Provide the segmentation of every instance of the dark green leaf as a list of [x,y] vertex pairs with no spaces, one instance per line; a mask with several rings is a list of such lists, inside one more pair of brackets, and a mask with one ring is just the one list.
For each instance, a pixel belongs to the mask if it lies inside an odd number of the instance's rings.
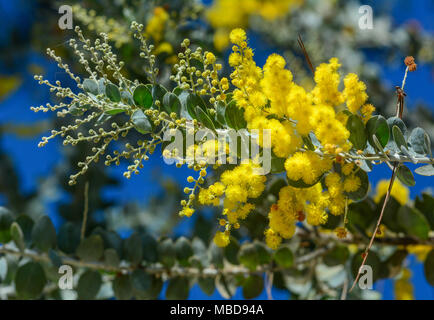
[[[367,265],[371,267],[373,272],[373,282],[377,281],[380,277],[381,263],[381,261],[378,256],[377,253],[371,250],[366,261],[366,265]],[[364,252],[360,251],[354,255],[351,262],[351,269],[353,277],[355,278],[358,273],[363,260],[362,253]]]
[[402,146],[406,148],[407,150],[407,143],[399,127],[395,125],[392,128],[393,137],[396,144],[400,151]]
[[130,275],[126,274],[128,275],[121,275],[116,277],[113,283],[113,289],[115,296],[117,300],[128,300],[132,298],[133,292],[133,287]]
[[208,116],[206,112],[201,109],[203,108],[197,107],[196,106],[196,110],[197,120],[201,122],[205,127],[214,131],[216,131],[216,129],[214,124],[210,117]]
[[140,235],[136,233],[134,233],[128,238],[124,240],[123,245],[123,251],[125,259],[131,263],[133,265],[137,265],[141,263],[143,257],[142,252],[142,241]]
[[32,240],[34,245],[41,251],[47,251],[55,247],[57,242],[56,237],[57,237],[55,228],[51,221],[51,219],[47,216],[42,216],[35,224],[32,230]]
[[167,288],[166,295],[166,299],[169,300],[187,300],[189,295],[189,283],[187,278],[183,277],[177,277],[170,280]]
[[294,257],[291,249],[287,246],[281,246],[274,254],[274,259],[276,263],[279,267],[285,268],[290,268],[293,266],[294,262]]
[[100,273],[96,271],[92,270],[88,270],[80,276],[78,283],[77,290],[78,298],[81,300],[90,300],[94,299],[97,295],[101,287],[102,283],[102,279]]
[[132,286],[134,291],[142,292],[146,292],[147,291],[151,288],[152,280],[151,276],[144,271],[139,269],[137,269],[132,272],[131,277]]
[[19,297],[26,299],[34,299],[38,298],[41,294],[45,286],[46,282],[46,276],[44,271],[42,267],[39,263],[35,262],[28,262],[28,263],[18,268],[18,269],[15,275],[15,289]]
[[67,254],[70,254],[75,252],[80,243],[80,228],[76,225],[70,222],[66,222],[66,223],[62,225],[59,231],[57,239],[59,248],[62,251]]
[[0,231],[9,230],[14,220],[11,212],[7,209],[3,207],[0,207]]
[[249,269],[253,271],[256,270],[256,269],[259,264],[259,258],[257,249],[255,245],[251,243],[246,243],[241,246],[238,256],[238,260],[241,261],[239,262]]
[[264,282],[262,277],[258,275],[252,275],[245,279],[244,281],[242,289],[243,295],[245,299],[253,299],[260,295],[264,289]]
[[113,102],[117,103],[121,101],[121,95],[118,87],[115,85],[111,83],[109,83],[106,85],[105,92],[106,96]]
[[189,258],[193,255],[193,249],[191,243],[188,239],[184,237],[180,237],[176,242],[175,245],[175,249],[177,258],[181,266],[188,266],[189,262],[188,263]]
[[416,184],[413,174],[409,168],[404,165],[402,165],[398,168],[397,175],[397,176],[402,183],[410,187],[414,187]]
[[225,114],[225,119],[228,126],[236,130],[240,130],[246,128],[247,126],[247,122],[245,121],[244,114],[244,109],[240,108],[237,106],[235,101],[231,101],[226,107]]
[[170,115],[172,113],[176,113],[178,117],[180,116],[182,107],[181,103],[178,97],[173,93],[167,92],[169,93],[166,93],[163,99],[163,107],[166,112]]
[[323,259],[324,263],[328,266],[331,266],[344,265],[348,259],[350,255],[350,253],[347,247],[345,246],[339,245],[335,247],[332,250],[326,254]]
[[237,239],[233,237],[231,237],[230,240],[230,242],[228,246],[224,248],[224,256],[228,262],[234,265],[238,265],[239,264],[238,257],[238,252],[240,248],[240,245]]
[[33,220],[28,216],[26,215],[20,215],[17,219],[16,221],[19,225],[23,232],[26,245],[31,243],[31,235],[34,224]]
[[112,267],[118,267],[120,263],[120,260],[116,250],[112,248],[111,248],[104,250],[104,263]]
[[381,116],[373,116],[368,122],[366,126],[369,141],[372,147],[376,146],[372,138],[374,135],[377,137],[383,148],[386,146],[389,140],[390,136],[389,127],[385,118]]
[[358,116],[354,115],[350,116],[347,122],[347,128],[350,132],[350,136],[349,140],[357,150],[364,150],[366,147],[368,138],[366,133],[365,126],[363,122]]
[[408,235],[414,236],[424,240],[428,239],[428,235],[430,230],[430,226],[427,220],[423,214],[418,211],[420,210],[406,206],[400,208],[398,215],[398,222],[402,228],[406,231]]
[[78,248],[76,253],[79,258],[84,261],[89,262],[95,262],[100,260],[103,255],[104,247],[103,241],[100,235],[91,235],[90,237],[83,240],[80,244]]
[[172,240],[170,239],[164,239],[158,243],[158,260],[165,266],[169,268],[173,267],[175,263],[176,258],[176,254],[174,245]]
[[425,277],[428,283],[432,286],[434,286],[434,250],[431,250],[426,259],[424,263],[424,269]]
[[215,279],[211,277],[199,277],[198,282],[199,286],[204,293],[208,296],[210,296],[214,293],[215,289]]

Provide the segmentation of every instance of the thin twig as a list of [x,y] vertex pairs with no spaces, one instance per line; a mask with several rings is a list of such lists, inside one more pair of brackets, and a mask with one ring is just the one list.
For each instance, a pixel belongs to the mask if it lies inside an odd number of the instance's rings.
[[86,227],[87,223],[88,211],[89,185],[89,184],[88,180],[85,184],[84,197],[84,203],[83,218],[81,232],[81,239],[82,241],[85,237]]
[[267,280],[266,291],[268,300],[273,300],[272,291],[274,277],[274,273],[272,272],[267,272]]
[[310,58],[308,53],[306,49],[302,40],[302,38],[300,34],[298,37],[298,43],[302,50],[306,60],[313,75],[314,74],[315,74],[314,66],[313,65]]

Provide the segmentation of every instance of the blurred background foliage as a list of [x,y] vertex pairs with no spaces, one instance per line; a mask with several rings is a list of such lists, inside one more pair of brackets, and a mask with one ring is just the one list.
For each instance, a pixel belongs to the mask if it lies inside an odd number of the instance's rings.
[[[307,0],[217,0],[213,1],[173,0],[97,0],[67,1],[74,7],[74,25],[81,25],[90,39],[102,32],[107,33],[125,64],[128,78],[146,82],[145,73],[129,28],[133,20],[143,23],[154,44],[160,71],[158,80],[170,87],[169,77],[172,65],[176,63],[181,41],[186,38],[208,50],[219,53],[222,61],[228,57],[228,32],[235,27],[247,28],[258,65],[262,66],[270,53],[277,52],[285,57],[298,82],[312,87],[312,77],[296,38],[301,35],[314,65],[318,65],[333,56],[339,57],[344,72],[356,72],[367,85],[370,99],[380,114],[393,115],[396,104],[394,86],[400,84],[403,72],[402,61],[404,56],[413,55],[420,67],[407,86],[408,100],[405,118],[409,127],[424,127],[434,142],[434,126],[432,98],[434,57],[433,18],[434,9],[432,1],[364,1],[374,8],[374,30],[358,29],[360,3],[356,1],[332,0],[321,1]],[[203,278],[190,290],[179,292],[180,287],[187,287],[183,276],[164,284],[158,274],[150,279],[137,275],[146,286],[146,293],[134,296],[145,298],[247,298],[251,297],[283,299],[290,298],[337,298],[344,280],[341,275],[345,264],[354,269],[359,256],[357,244],[328,247],[320,263],[308,264],[302,268],[293,268],[292,251],[296,258],[316,252],[322,243],[304,238],[303,232],[276,256],[265,252],[259,241],[239,247],[238,242],[221,252],[211,246],[206,250],[214,233],[216,214],[208,208],[190,220],[181,220],[177,214],[188,170],[166,166],[157,152],[139,176],[127,182],[122,176],[126,163],[117,168],[105,168],[103,163],[93,165],[85,177],[89,182],[87,236],[101,235],[105,249],[124,247],[118,255],[129,260],[128,244],[135,243],[137,234],[141,235],[138,243],[143,243],[143,260],[151,262],[158,257],[173,257],[171,240],[184,236],[190,239],[194,254],[174,253],[173,258],[163,260],[163,265],[171,266],[173,260],[193,266],[196,258],[205,253],[204,267],[223,264],[223,260],[249,267],[273,263],[291,268],[289,273],[274,272],[274,287],[266,292],[263,275],[233,275],[228,279],[218,278],[215,285]],[[85,201],[85,180],[70,188],[67,183],[69,174],[76,169],[76,162],[92,147],[85,145],[73,148],[62,148],[59,141],[42,149],[37,149],[37,142],[50,128],[63,126],[65,121],[48,114],[43,117],[33,114],[28,108],[55,98],[39,88],[31,74],[43,74],[50,80],[69,81],[44,54],[46,47],[53,48],[78,75],[82,68],[72,57],[65,43],[74,33],[58,29],[58,8],[67,2],[42,0],[0,1],[0,129],[0,204],[12,211],[13,220],[4,219],[8,231],[12,221],[16,219],[30,245],[29,225],[48,215],[59,233],[66,230],[76,235],[81,226]],[[432,274],[426,279],[421,262],[426,261],[430,246],[402,247],[379,246],[370,263],[377,265],[375,291],[356,292],[350,298],[381,299],[406,298],[433,299]],[[417,186],[412,188],[408,201],[398,202],[406,198],[397,192],[393,205],[394,211],[418,210],[429,229],[433,230],[432,179],[418,176]],[[377,202],[367,200],[352,206],[351,232],[361,232],[360,242],[374,221],[382,195],[380,186],[377,192]],[[14,298],[17,294],[10,285],[20,266],[30,264],[10,256],[3,256],[0,260],[0,298]],[[262,240],[267,218],[263,210],[262,214],[251,215],[245,226],[235,235],[240,242]],[[97,297],[110,298],[115,294],[117,298],[125,298],[125,279],[111,269],[102,276],[116,278],[114,286],[103,286]],[[56,265],[55,253],[48,251],[49,261],[42,262],[49,280],[57,279],[51,268]],[[71,298],[55,288],[47,286],[42,296],[46,298]],[[389,174],[386,167],[369,176],[374,185]],[[263,200],[264,207],[273,202],[273,190],[271,186]],[[94,280],[88,282],[98,284],[98,275],[86,270],[82,275]],[[394,217],[389,217],[389,229],[393,230]],[[159,239],[158,250],[149,246]],[[38,272],[36,265],[29,265],[28,270]],[[266,261],[257,261],[256,254],[261,254]],[[20,296],[36,297],[29,291]],[[0,216],[10,216],[3,208]],[[60,248],[62,240],[58,234],[57,242]],[[183,248],[184,237],[177,242]],[[331,220],[328,230],[335,229]]]

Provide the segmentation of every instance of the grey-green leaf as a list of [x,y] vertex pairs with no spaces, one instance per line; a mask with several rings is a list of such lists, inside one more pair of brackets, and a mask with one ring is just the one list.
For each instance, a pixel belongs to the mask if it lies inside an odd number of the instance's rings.
[[112,285],[115,296],[117,300],[128,300],[132,298],[133,292],[133,287],[130,275],[120,275],[115,278]]
[[411,208],[407,206],[404,206],[399,209],[398,214],[398,222],[401,227],[406,231],[408,235],[414,236],[424,240],[428,239],[428,235],[430,230],[430,226],[425,216],[416,209],[415,208]]
[[152,126],[150,122],[147,117],[142,110],[136,110],[133,114],[131,118],[132,123],[133,122],[135,129],[139,132],[143,134],[146,134],[152,132]]
[[167,288],[166,295],[166,299],[169,300],[186,300],[188,299],[189,291],[189,283],[187,278],[183,277],[177,277],[170,280]]
[[90,93],[96,96],[97,95],[99,94],[99,88],[98,84],[95,80],[91,79],[85,79],[82,84],[85,91]]
[[399,150],[401,150],[401,148],[402,146],[407,149],[407,143],[401,130],[398,126],[394,125],[392,128],[392,132],[394,140]]
[[24,252],[25,248],[25,244],[23,231],[22,230],[18,223],[14,222],[13,222],[11,226],[11,230],[10,231],[12,239],[17,247],[21,252]]
[[434,176],[434,165],[428,164],[430,165],[423,166],[416,169],[415,172],[420,175],[425,176]]

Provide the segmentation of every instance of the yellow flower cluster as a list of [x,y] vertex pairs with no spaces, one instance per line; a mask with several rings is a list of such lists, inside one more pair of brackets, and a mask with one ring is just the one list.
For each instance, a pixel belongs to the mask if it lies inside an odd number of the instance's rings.
[[329,159],[322,159],[319,155],[312,151],[305,152],[296,152],[293,156],[286,160],[285,164],[285,168],[287,173],[288,178],[294,181],[302,180],[306,184],[311,185],[317,182],[322,175],[327,172],[331,170],[332,166],[332,161]]
[[[393,185],[391,193],[391,196],[396,200],[402,205],[404,205],[408,203],[410,198],[409,199],[410,194],[409,189],[398,180],[396,180]],[[376,189],[376,193],[374,199],[375,202],[378,203],[381,201],[386,194],[389,187],[390,180],[381,180],[377,185]]]
[[269,228],[265,233],[267,244],[274,249],[278,246],[283,239],[289,239],[294,236],[296,229],[296,223],[303,221],[306,217],[309,224],[316,226],[326,223],[328,217],[326,209],[330,203],[328,195],[322,192],[321,184],[317,184],[311,188],[299,189],[288,186],[281,189],[279,193],[279,199],[277,203],[271,207],[269,215]]
[[152,17],[147,24],[145,32],[146,36],[150,37],[154,39],[155,43],[158,43],[163,39],[167,21],[169,20],[169,15],[164,8],[160,7],[157,7],[154,9],[154,13]]
[[207,12],[207,18],[211,25],[217,29],[214,39],[214,43],[216,48],[221,51],[229,45],[229,34],[231,29],[238,27],[246,27],[248,23],[248,20],[251,15],[258,15],[267,20],[274,20],[285,15],[297,6],[301,4],[305,0],[239,0],[235,1],[231,0],[215,0],[213,4]]
[[401,278],[395,281],[395,296],[396,300],[414,300],[414,291],[413,286],[411,282],[411,277],[412,275],[410,270],[405,268],[402,272]]
[[[255,209],[254,205],[248,202],[248,200],[258,198],[263,192],[265,188],[266,177],[261,175],[255,175],[254,171],[255,165],[251,163],[240,165],[233,170],[225,171],[221,176],[221,181],[211,185],[208,189],[203,188],[200,190],[198,198],[199,204],[219,207],[222,203],[224,208],[223,213],[226,218],[225,223],[219,223],[225,227],[228,233],[232,227],[239,228],[239,220],[243,220],[247,218],[248,214]],[[216,238],[221,239],[222,235],[218,231]],[[218,246],[225,242],[219,241],[215,241]]]

